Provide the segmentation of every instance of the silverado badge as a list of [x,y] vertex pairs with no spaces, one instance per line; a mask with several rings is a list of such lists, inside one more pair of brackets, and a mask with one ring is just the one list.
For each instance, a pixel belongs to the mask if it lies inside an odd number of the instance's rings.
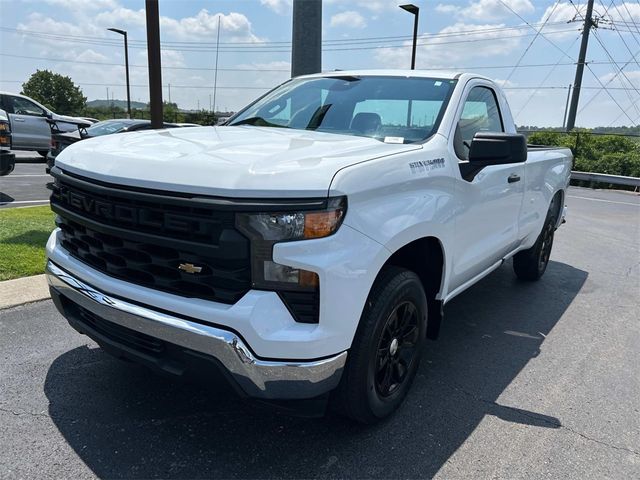
[[199,273],[202,271],[202,267],[189,263],[183,263],[179,264],[178,269],[191,274]]

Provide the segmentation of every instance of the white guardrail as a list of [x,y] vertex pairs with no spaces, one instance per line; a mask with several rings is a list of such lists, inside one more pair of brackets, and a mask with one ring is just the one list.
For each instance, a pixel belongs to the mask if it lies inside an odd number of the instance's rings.
[[637,187],[640,187],[640,178],[636,177],[622,176],[587,172],[571,171],[571,180],[581,180],[586,181],[606,183],[618,185],[625,185]]

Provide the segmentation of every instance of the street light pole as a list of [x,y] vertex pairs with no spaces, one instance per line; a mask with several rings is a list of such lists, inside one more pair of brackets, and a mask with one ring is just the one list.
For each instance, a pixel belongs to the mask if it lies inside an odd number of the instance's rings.
[[412,48],[412,52],[411,69],[414,70],[415,68],[416,53],[417,41],[417,37],[419,14],[419,9],[416,5],[410,4],[406,4],[404,5],[400,5],[400,8],[414,15],[413,43]]
[[149,87],[150,109],[151,125],[153,129],[159,129],[163,128],[163,103],[160,36],[158,0],[145,0],[145,4],[147,39],[148,66],[149,76]]
[[126,77],[127,99],[127,114],[128,118],[131,118],[131,113],[130,90],[129,68],[128,55],[128,44],[127,33],[126,31],[114,28],[110,28],[107,30],[123,35],[124,39],[125,61]]

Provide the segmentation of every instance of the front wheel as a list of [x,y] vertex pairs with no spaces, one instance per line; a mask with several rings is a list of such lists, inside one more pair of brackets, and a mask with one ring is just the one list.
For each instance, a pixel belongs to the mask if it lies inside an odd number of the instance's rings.
[[540,279],[546,270],[548,264],[553,243],[555,230],[557,222],[557,206],[558,196],[556,196],[552,202],[547,214],[542,230],[534,245],[530,249],[519,252],[513,257],[513,266],[516,276],[520,279],[528,281],[536,281]]
[[406,396],[415,377],[426,338],[427,300],[420,280],[415,273],[398,267],[385,267],[373,287],[366,304],[340,385],[335,393],[339,410],[348,416],[363,423],[373,423],[389,415],[398,408]]

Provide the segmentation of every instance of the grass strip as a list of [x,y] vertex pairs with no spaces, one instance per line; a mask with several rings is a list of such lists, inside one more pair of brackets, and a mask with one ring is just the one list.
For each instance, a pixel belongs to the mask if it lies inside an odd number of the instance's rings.
[[49,206],[0,209],[0,281],[44,273],[45,263],[45,245],[51,231],[55,228],[54,215]]

